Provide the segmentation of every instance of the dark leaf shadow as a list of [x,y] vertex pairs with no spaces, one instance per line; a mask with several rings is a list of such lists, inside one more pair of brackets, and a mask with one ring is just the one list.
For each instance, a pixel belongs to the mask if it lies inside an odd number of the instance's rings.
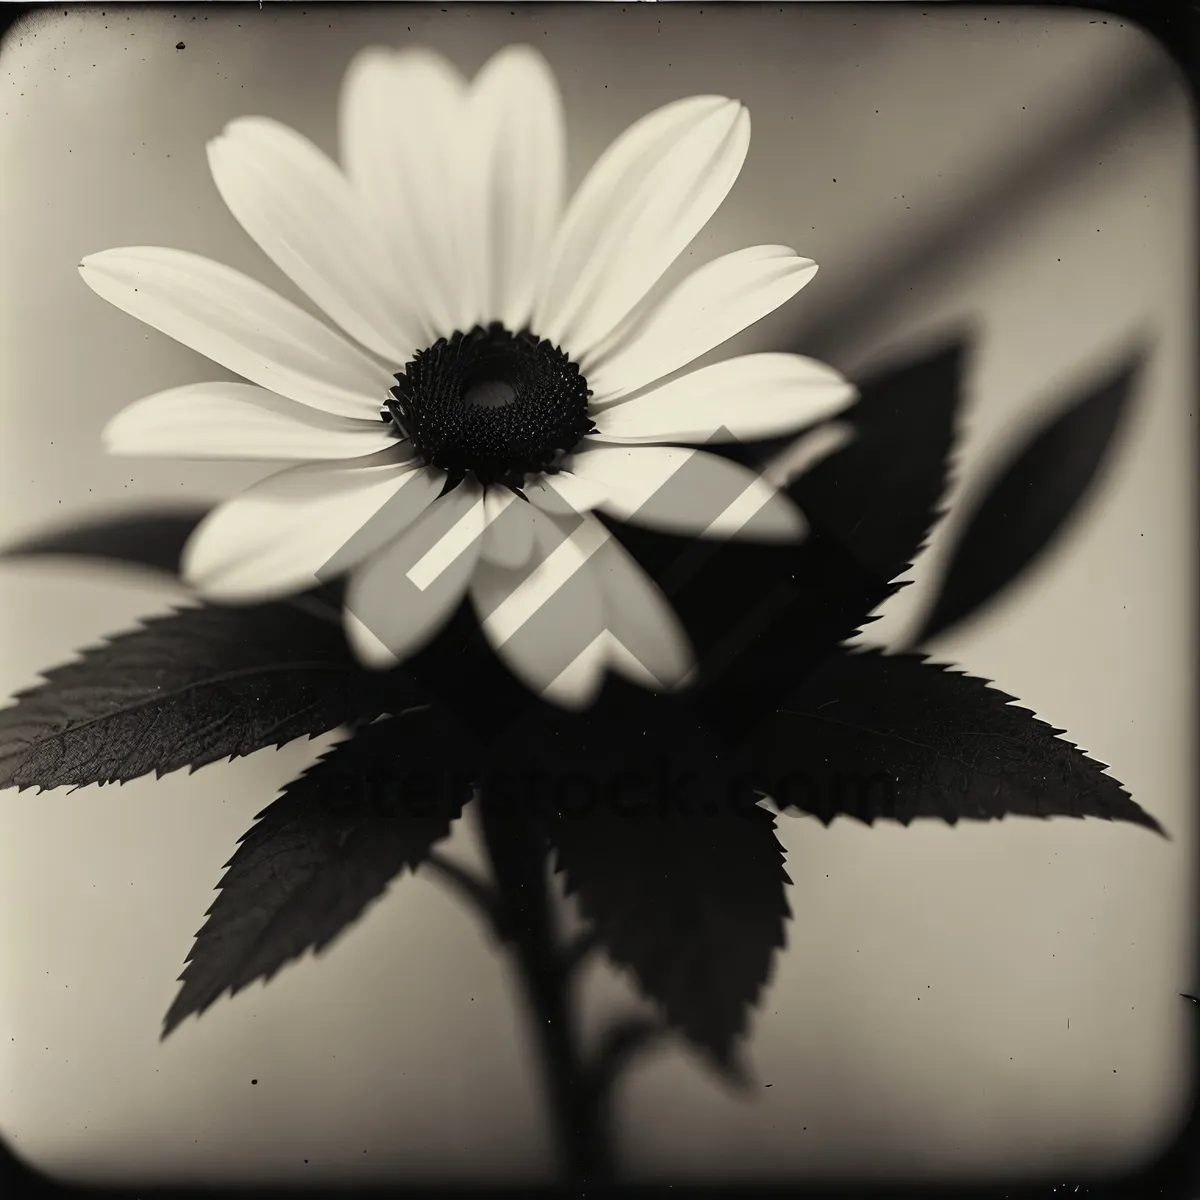
[[954,824],[961,820],[999,820],[1007,816],[1096,818],[1135,824],[1166,836],[1164,830],[1099,763],[988,682],[927,661],[923,655],[840,651],[799,687],[743,747],[745,768],[776,806],[810,813],[826,824],[842,815],[869,824],[885,819],[907,824],[918,818],[933,818]]
[[[194,505],[177,509],[163,508],[114,511],[101,516],[80,519],[30,535],[0,549],[0,561],[27,558],[69,558],[143,570],[179,579],[184,545],[211,507]],[[337,579],[280,601],[339,625],[343,583]]]
[[887,371],[880,371],[862,385],[858,402],[842,417],[853,425],[858,436],[839,452],[818,463],[792,483],[789,493],[828,534],[840,540],[881,581],[890,582],[911,567],[943,510],[939,506],[946,488],[970,355],[971,335],[964,330],[941,339]]
[[1140,351],[1127,355],[1118,366],[1073,395],[1061,413],[1032,432],[986,482],[951,554],[937,598],[913,644],[920,645],[973,615],[1027,571],[1051,546],[1093,493],[1095,480],[1108,459],[1129,411],[1145,355]]
[[177,576],[183,549],[190,535],[209,510],[209,506],[192,506],[176,510],[160,509],[115,512],[74,522],[28,536],[0,550],[0,559],[36,557],[67,557],[88,559],[141,568]]
[[225,992],[235,993],[257,979],[271,979],[286,962],[327,946],[406,868],[414,871],[445,836],[471,794],[469,778],[446,775],[445,761],[465,764],[463,739],[429,708],[362,727],[285,788],[241,840],[181,975],[182,986],[164,1021],[164,1039],[186,1016],[203,1012]]
[[[787,490],[809,519],[812,531],[806,542],[794,547],[767,547],[736,542],[664,547],[637,530],[638,546],[680,613],[698,651],[702,688],[707,691],[714,726],[733,738],[749,732],[773,709],[775,702],[846,639],[873,620],[872,612],[903,585],[894,582],[916,559],[941,511],[970,354],[972,330],[964,328],[945,334],[876,373],[861,385],[859,401],[841,417],[857,434],[852,441],[793,480]],[[758,464],[764,461],[762,448],[738,447]],[[623,526],[618,534],[628,542],[631,531]]]

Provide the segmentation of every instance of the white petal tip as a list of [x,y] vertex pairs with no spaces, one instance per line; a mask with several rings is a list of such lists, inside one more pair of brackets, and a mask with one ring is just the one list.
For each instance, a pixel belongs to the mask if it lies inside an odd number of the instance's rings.
[[[783,488],[828,457],[855,441],[859,435],[854,426],[846,422],[832,421],[818,426],[800,437],[763,470],[764,477],[777,488]],[[842,408],[848,407],[857,397],[857,390],[848,388],[849,396]]]
[[681,690],[688,686],[688,679],[694,672],[694,658],[686,641],[680,634],[663,631],[663,636],[669,644],[675,662],[660,666],[658,673],[652,671],[617,638],[610,635],[607,650],[609,666],[630,681],[647,690],[655,692],[673,692]]
[[699,671],[692,648],[681,634],[677,639],[676,652],[680,660],[671,674],[662,681],[663,690],[673,692],[683,691],[691,687],[698,681]]
[[743,523],[735,527],[732,523],[727,526],[709,529],[704,536],[721,540],[730,540],[772,544],[796,544],[806,539],[810,531],[809,523],[804,515],[784,493],[776,493]]
[[393,73],[399,70],[424,70],[433,72],[461,88],[466,82],[458,68],[443,55],[426,46],[412,46],[396,49],[385,46],[368,46],[358,52],[350,62],[344,78],[349,79],[360,74],[382,71]]
[[560,708],[571,711],[582,711],[593,706],[601,689],[604,674],[602,669],[592,678],[584,678],[582,672],[578,675],[568,675],[569,667],[567,672],[541,690],[541,697],[546,701]]
[[261,575],[249,579],[246,572],[239,572],[236,564],[231,565],[227,557],[220,556],[220,548],[210,536],[212,522],[222,514],[223,506],[218,506],[195,530],[185,545],[180,558],[179,575],[185,585],[203,600],[219,605],[240,606],[277,601],[317,587],[324,581],[314,578],[280,582]]
[[591,707],[600,693],[606,676],[606,666],[610,658],[611,635],[604,629],[558,676],[540,689],[540,694],[544,700],[561,708],[578,711]]
[[[226,152],[228,148],[228,142],[225,134],[221,134],[207,142],[205,146],[205,156],[211,173],[216,177],[223,167],[228,161],[228,156]],[[214,179],[220,192],[220,183],[218,179]]]
[[232,119],[225,124],[219,134],[211,140],[216,141],[240,130],[246,130],[269,124],[277,124],[266,117],[254,115],[242,115]]
[[120,430],[110,425],[102,431],[100,439],[102,448],[105,453],[112,455],[128,455],[132,452],[124,445]]
[[747,536],[753,539],[767,542],[796,544],[803,541],[808,537],[810,530],[807,520],[799,510],[793,508],[785,513],[772,514],[773,519],[769,525],[763,527],[761,533],[754,530],[753,525]]
[[539,67],[547,66],[545,57],[530,43],[513,43],[503,47],[497,51],[491,60],[491,63],[524,62]]
[[389,670],[398,665],[401,660],[356,616],[347,610],[344,617],[344,624],[348,642],[360,663],[369,669],[376,670]]
[[[856,404],[860,397],[859,390],[852,385],[847,384],[830,398],[827,411],[824,415],[824,420],[828,422],[832,418],[837,417]],[[849,431],[846,436],[846,440],[853,440],[858,435],[852,426],[847,426],[840,422],[835,427],[844,428]]]
[[92,253],[82,257],[79,263],[79,269],[81,273],[90,270],[96,270],[101,268],[115,256],[121,254],[121,248],[113,248]]
[[542,699],[564,710],[578,712],[586,710],[594,704],[599,691],[599,687],[589,687],[584,690],[566,686],[551,685],[541,692]]
[[210,574],[206,576],[185,561],[181,566],[180,575],[185,585],[205,601],[215,604],[235,607],[274,602],[318,586],[322,581],[314,579],[309,583],[298,583],[285,586],[272,586],[261,583],[249,584],[235,578],[231,580],[217,574]]
[[100,295],[99,289],[104,286],[104,279],[112,280],[114,264],[120,271],[119,257],[123,252],[123,248],[116,248],[89,254],[81,259],[78,265],[79,274],[85,283]]
[[[137,405],[119,411],[103,428],[100,435],[101,445],[107,453],[117,455],[126,455],[142,453],[153,453],[153,449],[147,450],[138,444],[145,441],[137,436]],[[130,408],[134,408],[133,419],[131,419]]]

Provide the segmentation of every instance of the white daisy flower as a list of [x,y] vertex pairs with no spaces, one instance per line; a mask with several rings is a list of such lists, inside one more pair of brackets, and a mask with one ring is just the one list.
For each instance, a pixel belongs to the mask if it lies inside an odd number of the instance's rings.
[[341,169],[298,132],[265,117],[235,119],[207,148],[217,191],[248,234],[342,332],[237,271],[184,250],[130,246],[88,256],[79,267],[86,284],[107,301],[246,379],[173,388],[132,403],[107,426],[104,439],[115,454],[298,461],[216,508],[195,531],[184,553],[184,578],[211,601],[245,604],[285,596],[346,574],[346,634],[365,665],[389,668],[427,642],[468,594],[491,644],[517,678],[558,704],[586,707],[611,669],[652,688],[677,688],[691,676],[693,655],[671,606],[595,514],[690,536],[801,539],[806,523],[791,501],[758,473],[690,445],[784,435],[824,420],[850,403],[855,391],[833,368],[791,353],[748,354],[679,376],[675,373],[790,299],[816,274],[816,264],[784,246],[761,245],[716,258],[657,299],[649,294],[733,188],[749,147],[750,115],[740,102],[711,94],[675,101],[641,118],[612,143],[565,202],[565,126],[557,85],[544,59],[527,46],[499,51],[471,82],[429,51],[366,49],[349,66],[340,103]]

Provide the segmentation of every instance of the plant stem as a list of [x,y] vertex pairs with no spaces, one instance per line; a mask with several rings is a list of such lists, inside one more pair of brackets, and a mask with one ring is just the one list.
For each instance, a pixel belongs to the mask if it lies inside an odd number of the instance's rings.
[[506,913],[505,932],[511,945],[540,1051],[541,1067],[556,1134],[562,1169],[572,1183],[605,1183],[611,1178],[613,1164],[606,1104],[581,1056],[570,993],[571,965],[559,948],[552,896],[546,876],[547,848],[545,837],[522,814],[499,811],[484,798],[481,803],[482,830],[500,903]]

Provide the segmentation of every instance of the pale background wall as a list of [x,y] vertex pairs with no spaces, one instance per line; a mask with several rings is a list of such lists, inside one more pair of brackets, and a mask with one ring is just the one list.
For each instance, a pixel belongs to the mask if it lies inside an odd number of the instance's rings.
[[[10,36],[0,56],[0,420],[0,541],[101,503],[226,495],[262,469],[106,459],[97,441],[102,424],[130,399],[167,386],[223,376],[219,369],[102,303],[77,279],[83,254],[126,243],[173,245],[217,257],[295,294],[224,210],[207,174],[202,144],[233,116],[257,111],[289,121],[331,150],[340,73],[362,44],[428,42],[473,71],[504,41],[531,40],[557,69],[568,107],[574,176],[632,118],[690,91],[722,91],[747,101],[755,124],[749,160],[732,197],[692,248],[694,261],[751,242],[788,241],[822,265],[808,290],[729,347],[733,352],[794,344],[853,373],[964,314],[981,322],[957,475],[970,481],[1067,380],[1132,331],[1153,330],[1157,348],[1133,424],[1098,498],[1060,549],[990,615],[935,645],[939,656],[999,682],[1106,762],[1175,839],[1115,825],[1011,821],[988,827],[886,829],[782,819],[796,918],[750,1047],[766,1089],[749,1101],[727,1094],[675,1049],[641,1065],[621,1092],[621,1135],[629,1169],[640,1177],[950,1174],[1128,1165],[1159,1147],[1183,1114],[1193,900],[1190,762],[1193,386],[1193,122],[1182,87],[1145,34],[1089,11],[887,11],[883,5],[692,11],[665,5],[534,10],[214,8],[207,14],[73,9]],[[39,1168],[78,1179],[540,1178],[547,1156],[545,1125],[511,980],[471,919],[428,877],[406,878],[331,950],[156,1040],[180,967],[238,834],[320,745],[304,745],[118,789],[0,796],[0,1131]],[[0,692],[29,685],[39,669],[171,602],[170,588],[124,575],[49,564],[0,565]],[[928,592],[953,516],[871,639],[898,645]],[[624,986],[598,970],[588,981],[595,1012],[622,1001]],[[908,255],[914,268],[887,292],[875,282]],[[921,247],[950,232],[954,245],[940,258]],[[1091,140],[1056,137],[1092,120]],[[465,826],[454,852],[473,853]]]

